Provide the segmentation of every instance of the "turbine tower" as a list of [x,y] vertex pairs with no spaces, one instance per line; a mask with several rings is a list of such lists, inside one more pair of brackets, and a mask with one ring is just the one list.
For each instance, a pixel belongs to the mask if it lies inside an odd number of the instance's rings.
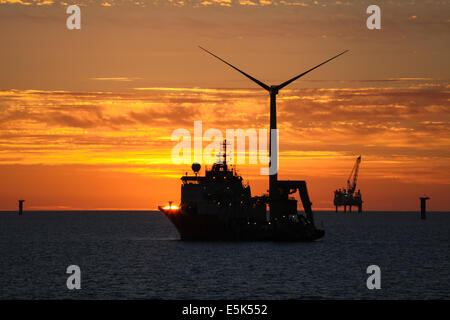
[[[307,74],[315,69],[336,58],[349,51],[346,50],[333,57],[298,75],[278,85],[268,85],[239,69],[211,52],[200,46],[199,48],[216,58],[223,62],[240,73],[254,82],[264,89],[268,91],[270,95],[270,127],[271,131],[277,128],[276,113],[276,96],[280,90],[296,80]],[[271,206],[272,200],[274,200],[276,184],[278,180],[277,175],[277,171],[275,174],[269,175],[269,194],[270,208]],[[272,139],[272,134],[270,134],[270,140],[269,155],[271,160],[269,163],[269,168],[273,164],[271,155],[272,147],[275,152],[278,152],[278,138],[276,134],[273,142]],[[277,154],[275,154],[274,160],[277,161]],[[275,168],[279,169],[278,168],[278,163],[277,162]]]

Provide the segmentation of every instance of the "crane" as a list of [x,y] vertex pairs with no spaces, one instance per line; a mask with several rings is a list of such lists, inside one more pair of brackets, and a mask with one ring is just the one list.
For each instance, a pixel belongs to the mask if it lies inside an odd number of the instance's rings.
[[339,206],[344,206],[344,212],[346,212],[348,205],[351,213],[352,206],[358,206],[358,212],[362,212],[362,202],[361,194],[359,190],[355,193],[357,182],[358,175],[359,171],[359,167],[361,162],[361,154],[357,159],[353,167],[347,180],[347,189],[341,190],[335,190],[334,195],[334,204],[336,208],[336,213]]
[[[356,188],[358,174],[360,162],[361,162],[361,154],[357,159],[349,176],[347,180],[347,186],[348,194],[354,195],[353,194]],[[352,177],[353,175],[353,179]]]

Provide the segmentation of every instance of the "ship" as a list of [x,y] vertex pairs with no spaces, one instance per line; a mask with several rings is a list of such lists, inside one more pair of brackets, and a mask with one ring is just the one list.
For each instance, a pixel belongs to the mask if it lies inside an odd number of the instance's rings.
[[[226,140],[223,144],[222,159],[213,164],[210,169],[206,168],[203,176],[199,175],[202,166],[198,163],[191,164],[194,175],[185,175],[181,177],[181,200],[178,205],[171,202],[167,205],[158,207],[161,212],[171,221],[178,231],[182,240],[199,241],[313,241],[323,238],[325,234],[324,230],[316,228],[310,199],[305,180],[278,180],[278,136],[276,116],[276,99],[279,91],[299,78],[347,52],[346,50],[294,77],[278,85],[269,85],[257,79],[204,48],[199,48],[240,73],[270,93],[270,119],[269,168],[268,172],[269,188],[268,193],[260,196],[252,196],[250,186],[244,183],[242,178],[237,172],[235,167],[227,164]],[[303,212],[299,212],[297,208],[298,201],[293,196],[297,191],[303,207]]]
[[[159,206],[159,210],[171,221],[176,228],[182,240],[200,241],[313,241],[324,237],[324,231],[315,228],[311,206],[304,181],[278,181],[278,198],[271,203],[271,216],[268,215],[267,207],[270,203],[270,195],[252,196],[250,186],[243,182],[243,178],[238,174],[235,166],[227,164],[227,144],[225,139],[223,145],[222,160],[213,164],[210,169],[206,168],[204,176],[198,175],[202,165],[198,163],[192,164],[193,175],[187,173],[181,177],[181,201],[179,205],[175,205],[171,202],[165,206]],[[305,208],[305,213],[297,212],[297,200],[291,196],[298,189]]]

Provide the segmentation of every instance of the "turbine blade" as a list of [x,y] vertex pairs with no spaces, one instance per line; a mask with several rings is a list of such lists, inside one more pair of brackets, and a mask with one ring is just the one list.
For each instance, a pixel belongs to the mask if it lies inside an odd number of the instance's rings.
[[299,78],[303,76],[317,68],[332,60],[349,51],[350,50],[346,50],[341,53],[329,59],[310,69],[291,79],[286,81],[283,83],[277,86],[278,91],[279,90],[283,88]]
[[248,78],[256,83],[263,88],[269,91],[270,91],[270,87],[262,82],[258,80],[241,70],[231,64],[207,50],[200,46],[198,47],[203,50],[209,54],[223,62],[234,69],[242,74]]

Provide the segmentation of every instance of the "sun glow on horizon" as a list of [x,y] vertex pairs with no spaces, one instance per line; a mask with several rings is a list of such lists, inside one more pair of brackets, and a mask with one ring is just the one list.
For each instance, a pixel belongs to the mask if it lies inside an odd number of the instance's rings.
[[[102,185],[106,176],[116,181],[114,194],[120,195],[113,207],[143,209],[156,208],[161,200],[179,193],[179,178],[190,170],[190,165],[173,165],[170,152],[177,142],[171,141],[171,133],[178,128],[184,128],[193,133],[193,122],[201,119],[204,125],[203,133],[210,128],[217,128],[225,134],[226,128],[267,128],[269,119],[266,96],[243,90],[236,99],[236,90],[218,89],[213,90],[156,88],[146,93],[79,92],[34,90],[14,90],[0,91],[0,101],[5,105],[2,114],[0,170],[5,173],[30,172],[31,176],[16,179],[36,186],[59,183],[63,178],[76,189],[83,188],[95,193],[104,193],[98,201],[110,201],[112,190]],[[448,145],[450,146],[448,92],[446,86],[399,89],[403,92],[395,104],[387,103],[389,88],[355,89],[338,90],[310,89],[291,90],[287,95],[297,99],[279,100],[278,115],[280,134],[280,166],[279,175],[281,179],[305,179],[311,187],[313,202],[320,208],[331,208],[328,196],[332,189],[343,185],[356,155],[363,154],[360,182],[366,193],[371,189],[369,182],[386,192],[392,192],[393,181],[405,185],[440,186],[442,195],[448,190],[450,178]],[[249,180],[254,194],[265,193],[267,186],[267,177],[258,175],[261,164],[252,165],[245,164],[236,166],[245,180]],[[34,205],[52,207],[51,203],[39,204],[37,189],[25,190],[6,173],[7,197],[22,195],[36,199]],[[69,202],[88,196],[76,191],[61,197]],[[158,185],[154,179],[164,179],[172,182],[155,194]],[[83,207],[107,207],[90,199]],[[65,206],[79,208],[79,204],[53,203],[54,208]],[[95,190],[89,186],[91,179],[101,179]],[[134,185],[135,195],[126,193],[127,185]],[[380,208],[378,202],[369,202],[366,207]],[[135,189],[136,181],[141,181],[148,186]],[[140,198],[138,207],[133,199],[137,196]],[[46,172],[44,181],[37,178]],[[12,208],[16,201],[7,200]],[[203,148],[210,144],[204,140]]]

